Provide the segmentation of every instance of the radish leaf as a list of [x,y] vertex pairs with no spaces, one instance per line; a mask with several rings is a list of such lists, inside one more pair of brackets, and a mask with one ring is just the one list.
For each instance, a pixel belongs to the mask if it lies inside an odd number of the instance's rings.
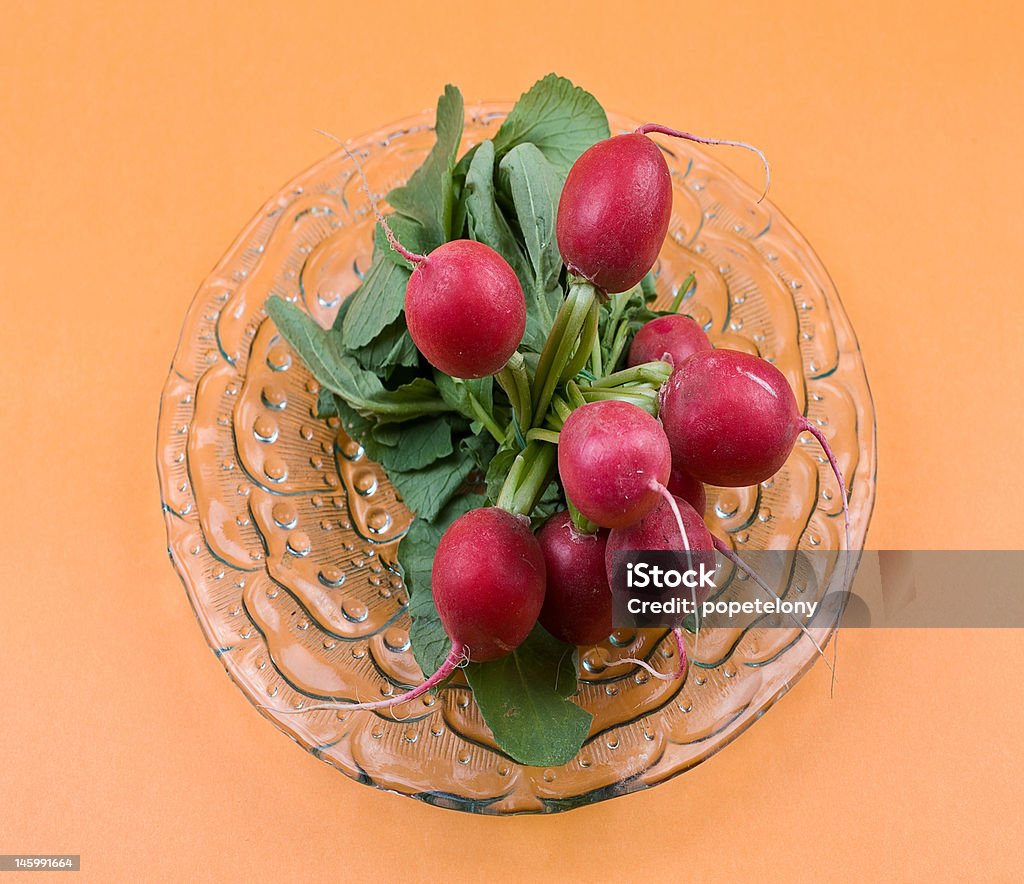
[[606,112],[592,95],[566,79],[549,73],[522,95],[500,128],[494,139],[497,156],[502,157],[519,144],[532,143],[543,153],[563,182],[576,158],[595,143],[610,136]]
[[516,761],[530,766],[556,766],[566,763],[576,756],[589,734],[592,716],[568,699],[577,690],[575,649],[553,637],[538,625],[522,645],[506,657],[487,663],[471,663],[466,669],[466,675],[484,719],[500,748]]

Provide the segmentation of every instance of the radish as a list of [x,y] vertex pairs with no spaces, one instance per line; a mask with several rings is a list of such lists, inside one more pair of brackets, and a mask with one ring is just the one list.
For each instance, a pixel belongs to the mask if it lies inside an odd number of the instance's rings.
[[[636,524],[610,532],[605,555],[606,571],[610,582],[614,579],[613,560],[615,552],[630,551],[678,550],[681,569],[699,569],[702,563],[708,569],[716,568],[715,551],[719,553],[750,578],[774,600],[780,598],[756,572],[752,569],[723,541],[711,534],[697,512],[684,499],[676,498],[672,507],[666,499]],[[682,677],[686,664],[686,654],[681,627],[676,626],[673,631],[680,658],[680,664],[674,677]],[[792,618],[803,633],[807,637],[833,673],[822,649],[805,625]],[[691,591],[694,609],[699,609],[711,592],[705,588]],[[678,539],[682,539],[686,551],[679,550]]]
[[660,417],[671,444],[674,466],[709,484],[732,487],[755,485],[771,477],[783,466],[801,432],[810,432],[820,444],[839,484],[846,531],[846,548],[850,549],[850,529],[846,487],[842,472],[822,431],[800,413],[793,393],[783,374],[769,362],[744,352],[723,349],[694,354],[677,369],[662,388]]
[[412,254],[392,242],[392,246],[416,266],[407,284],[404,306],[409,333],[418,349],[432,366],[455,378],[478,378],[495,374],[503,368],[521,343],[525,329],[526,317],[525,296],[515,272],[500,254],[484,244],[469,240],[457,240],[443,244],[426,256]]
[[653,509],[661,495],[668,494],[664,487],[669,479],[672,461],[668,440],[659,422],[638,406],[620,400],[611,399],[584,404],[570,413],[561,430],[558,445],[558,468],[567,499],[590,521],[601,527],[620,528],[634,523]]
[[526,303],[521,284],[513,269],[499,253],[485,244],[470,240],[456,240],[444,243],[426,255],[414,253],[400,243],[376,203],[367,178],[357,157],[335,136],[322,132],[341,146],[356,167],[372,209],[392,249],[415,266],[406,288],[404,308],[408,331],[416,347],[432,366],[454,378],[469,379],[493,375],[501,371],[521,343],[526,326]]
[[608,637],[612,631],[612,600],[605,567],[605,553],[608,533],[605,529],[593,534],[584,534],[577,531],[567,510],[552,515],[536,535],[544,556],[547,579],[547,586],[539,621],[553,636],[570,644],[592,645]]
[[454,521],[442,537],[436,551],[432,569],[432,592],[441,622],[452,643],[451,651],[441,667],[421,684],[404,693],[376,701],[353,703],[331,702],[277,712],[300,713],[321,710],[385,709],[415,699],[441,683],[457,668],[469,662],[487,662],[506,656],[524,642],[536,623],[543,604],[545,592],[545,559],[539,543],[531,531],[529,519],[496,507],[472,509]]
[[656,318],[644,324],[635,335],[628,354],[628,365],[632,366],[663,359],[668,354],[674,367],[679,367],[690,356],[697,352],[712,350],[711,343],[701,326],[689,316],[673,314]]
[[563,260],[570,272],[587,279],[599,288],[611,293],[623,292],[636,285],[653,265],[667,233],[672,205],[672,185],[668,166],[657,145],[641,134],[633,133],[614,137],[597,143],[582,154],[570,169],[559,202],[556,223],[556,237]]
[[703,518],[706,511],[706,491],[703,483],[678,467],[674,463],[667,486],[670,493],[685,500]]
[[514,515],[497,506],[472,510],[455,520],[442,537],[436,552],[432,570],[433,597],[443,626],[453,643],[452,656],[461,657],[463,652],[474,662],[487,662],[507,655],[524,641],[536,623],[544,601],[546,576],[545,557],[526,517]]
[[609,294],[623,292],[635,286],[653,266],[667,234],[672,206],[672,182],[668,166],[660,149],[645,133],[656,132],[701,143],[740,146],[754,151],[760,156],[768,173],[767,163],[760,151],[745,143],[704,138],[655,124],[645,124],[632,133],[617,136],[598,142],[580,156],[570,170],[561,194],[556,221],[556,237],[563,260],[570,273],[584,278]]

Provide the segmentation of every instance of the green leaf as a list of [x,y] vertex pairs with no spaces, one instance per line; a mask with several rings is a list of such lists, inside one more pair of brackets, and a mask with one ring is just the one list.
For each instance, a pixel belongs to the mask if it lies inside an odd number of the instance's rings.
[[494,138],[496,153],[500,158],[518,145],[528,143],[535,144],[553,166],[563,181],[572,165],[581,153],[597,142],[611,136],[606,113],[594,97],[565,78],[550,74],[539,81],[519,99]]
[[404,318],[400,317],[383,329],[369,344],[352,350],[351,354],[363,368],[371,372],[382,375],[386,380],[397,367],[413,367],[418,364],[419,354],[408,332]]
[[454,200],[451,229],[453,238],[461,238],[466,224],[466,201],[463,197],[463,191],[468,171],[479,145],[474,145],[460,158],[453,172],[452,185]]
[[532,269],[533,285],[526,293],[528,310],[527,341],[531,349],[540,350],[549,332],[562,295],[559,283],[562,261],[557,245],[555,229],[561,183],[554,169],[537,147],[531,144],[522,144],[511,150],[499,164],[499,184],[511,200],[526,247]]
[[535,528],[541,524],[553,515],[566,509],[566,502],[561,486],[553,480],[544,491],[531,513],[531,519]]
[[410,274],[408,270],[378,255],[360,286],[349,298],[350,302],[341,325],[343,344],[349,349],[359,348],[368,344],[401,314],[404,305],[405,291]]
[[463,195],[467,213],[467,230],[469,238],[489,246],[503,256],[516,273],[525,292],[531,291],[535,283],[535,277],[512,229],[497,203],[494,181],[495,169],[495,154],[493,142],[487,140],[478,145],[468,170]]
[[553,167],[533,144],[523,144],[508,153],[500,163],[499,176],[502,186],[511,197],[533,270],[536,289],[547,291],[556,287],[562,264],[555,232],[558,203],[561,191],[561,184]]
[[351,438],[359,442],[368,435],[375,425],[374,419],[360,414],[353,409],[340,397],[331,392],[330,393],[334,400],[335,410],[341,421],[342,427]]
[[324,420],[331,417],[340,417],[340,413],[338,408],[335,394],[328,389],[322,387],[318,393],[316,407],[316,415],[319,419]]
[[499,448],[491,460],[486,473],[485,483],[488,501],[493,505],[497,500],[503,484],[519,452],[518,446],[513,442],[509,442]]
[[477,421],[478,417],[469,401],[471,396],[489,413],[493,407],[493,377],[489,376],[478,379],[455,379],[435,369],[433,376],[441,396],[452,408],[473,421]]
[[558,641],[538,625],[523,644],[507,657],[487,663],[470,664],[465,671],[478,706],[499,747],[516,761],[531,766],[555,766],[567,763],[576,756],[589,734],[592,716],[568,699],[576,690],[576,672],[573,647]]
[[[472,458],[474,465],[482,476],[489,466],[498,449],[497,443],[486,432],[480,432],[480,434],[463,438],[460,443],[460,447]],[[477,477],[471,475],[469,479],[476,481]]]
[[439,668],[449,653],[452,644],[441,625],[431,594],[431,575],[434,556],[441,537],[449,525],[460,515],[483,504],[482,495],[469,494],[456,497],[432,522],[416,518],[399,544],[398,559],[403,571],[403,578],[410,595],[410,612],[412,619],[410,638],[415,659],[425,674],[429,675]]
[[[410,598],[409,609],[412,620],[409,636],[414,657],[424,675],[428,677],[439,669],[446,659],[451,650],[451,641],[445,632],[436,609],[430,589],[430,569],[418,578],[419,588]],[[409,541],[405,538],[403,544]]]
[[386,389],[377,376],[362,369],[354,358],[347,353],[338,332],[323,329],[298,307],[275,296],[268,300],[266,310],[281,333],[303,360],[319,383],[333,391],[357,412],[364,416],[372,415],[380,422],[411,420],[425,415],[444,413],[452,409],[440,396],[433,382],[420,377],[394,390]]
[[649,271],[640,281],[641,289],[645,300],[649,302],[655,300],[657,296],[657,291],[655,277],[653,271]]
[[379,464],[391,475],[392,471],[413,471],[422,469],[453,452],[451,425],[446,417],[432,417],[402,424],[385,424],[372,429],[362,443],[368,456]]
[[413,471],[389,470],[389,479],[402,496],[405,503],[420,519],[433,520],[458,491],[477,463],[471,448],[487,443],[482,437],[469,437],[451,454],[434,462],[425,468]]
[[391,191],[387,198],[393,210],[421,225],[430,250],[452,238],[453,176],[456,154],[462,135],[464,119],[463,97],[456,87],[447,85],[437,104],[435,127],[436,141],[425,161],[413,174],[406,184]]

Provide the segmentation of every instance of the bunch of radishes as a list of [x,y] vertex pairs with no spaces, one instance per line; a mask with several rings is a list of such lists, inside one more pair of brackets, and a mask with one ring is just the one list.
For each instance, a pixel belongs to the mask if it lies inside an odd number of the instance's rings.
[[[443,681],[461,661],[485,662],[504,657],[523,643],[538,621],[554,636],[573,645],[591,645],[607,637],[612,630],[611,557],[618,550],[680,550],[693,565],[728,551],[704,525],[705,485],[748,486],[767,480],[783,465],[801,431],[816,435],[839,481],[847,524],[846,491],[841,472],[821,432],[804,418],[782,373],[769,362],[741,352],[713,348],[700,325],[686,316],[668,315],[651,320],[636,333],[628,353],[628,368],[601,377],[583,369],[597,348],[597,330],[602,302],[637,285],[653,266],[668,231],[672,201],[671,175],[661,150],[645,133],[655,131],[699,141],[707,140],[651,125],[595,144],[579,157],[566,179],[557,210],[557,243],[569,275],[569,291],[531,376],[517,350],[525,332],[526,310],[522,286],[506,260],[487,245],[469,240],[450,241],[424,256],[406,251],[388,230],[390,244],[416,266],[407,285],[404,310],[410,336],[430,365],[455,378],[495,376],[512,401],[521,450],[495,505],[471,510],[450,524],[437,549],[432,572],[433,600],[452,647],[444,666],[414,690],[379,701],[352,705],[346,708],[382,708],[408,701]],[[551,517],[534,534],[528,514],[553,476],[555,465],[569,508]],[[678,677],[686,662],[681,642]]]

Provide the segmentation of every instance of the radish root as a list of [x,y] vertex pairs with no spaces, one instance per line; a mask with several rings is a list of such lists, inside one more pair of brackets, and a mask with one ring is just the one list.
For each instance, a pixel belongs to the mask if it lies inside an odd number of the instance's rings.
[[285,709],[258,704],[262,708],[281,714],[303,714],[309,712],[327,710],[331,711],[366,710],[386,709],[416,699],[441,683],[457,669],[469,664],[468,650],[462,645],[453,645],[449,654],[439,669],[421,684],[399,695],[376,701],[349,703],[341,702],[327,702],[304,707],[300,709]]
[[[843,582],[844,590],[848,588],[852,582],[850,571],[852,555],[851,530],[851,523],[848,506],[848,494],[843,475],[836,458],[823,432],[806,418],[801,423],[802,429],[810,433],[817,440],[831,467],[840,488],[842,508],[844,517],[845,541],[846,556],[843,568]],[[837,622],[833,643],[832,682],[830,689],[830,696],[834,695],[835,685],[835,675],[837,664],[839,626]]]
[[[745,563],[727,544],[716,536],[712,535],[716,550],[750,578],[754,580],[756,584],[775,600],[782,601],[779,597],[758,574]],[[807,627],[791,614],[789,616],[813,645],[835,679],[835,672],[833,667],[829,662],[824,652]]]
[[[691,569],[693,565],[691,550],[686,530],[676,500],[666,487],[652,480],[650,487],[662,496],[667,502],[672,512],[681,535],[683,547],[687,555],[687,564]],[[676,677],[681,677],[685,669],[686,663],[686,655],[682,627],[674,627],[673,632],[680,657],[680,664]],[[691,599],[693,604],[695,628],[694,639],[694,657],[696,657],[699,645],[700,626],[695,587],[691,587]]]
[[707,138],[654,123],[648,123],[637,128],[634,134],[646,135],[653,132],[707,145],[715,145],[739,147],[755,153],[760,159],[763,165],[765,173],[765,182],[762,194],[756,202],[760,203],[766,197],[771,185],[771,173],[770,166],[763,152],[755,146],[741,141]]
[[378,223],[380,224],[392,249],[412,264],[417,265],[425,261],[427,256],[409,251],[398,241],[386,219],[381,212],[374,198],[367,178],[359,160],[339,138],[323,130],[317,129],[315,131],[337,143],[349,159],[353,162],[362,181],[363,187]]
[[688,658],[680,631],[672,630],[675,638],[679,661],[679,665],[674,673],[660,672],[647,661],[634,657],[626,657],[617,659],[608,663],[609,667],[624,664],[631,664],[640,667],[653,677],[663,681],[672,681],[680,679],[685,675],[688,665]]

